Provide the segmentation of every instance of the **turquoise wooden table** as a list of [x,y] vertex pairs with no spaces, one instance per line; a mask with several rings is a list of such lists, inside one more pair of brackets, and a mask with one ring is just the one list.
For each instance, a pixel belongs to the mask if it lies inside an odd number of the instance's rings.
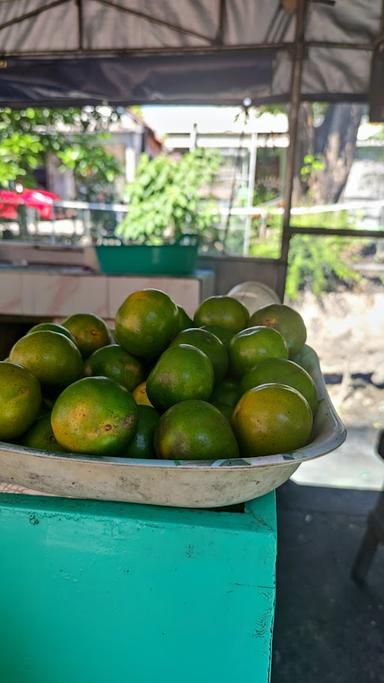
[[193,510],[6,494],[0,496],[0,682],[5,683],[265,683],[269,680],[275,596],[276,524],[274,493],[246,504],[242,511]]

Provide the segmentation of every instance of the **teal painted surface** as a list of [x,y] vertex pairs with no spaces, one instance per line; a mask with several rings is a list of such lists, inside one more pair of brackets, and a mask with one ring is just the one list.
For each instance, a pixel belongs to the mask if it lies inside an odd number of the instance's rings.
[[271,640],[274,613],[276,538],[275,497],[271,494],[246,504],[245,513],[192,510],[24,496],[0,495],[0,683],[266,683],[269,679]]
[[192,275],[196,264],[198,251],[198,244],[191,245],[162,245],[158,246],[142,245],[117,246],[105,245],[95,247],[101,271],[106,274],[133,274],[156,275]]

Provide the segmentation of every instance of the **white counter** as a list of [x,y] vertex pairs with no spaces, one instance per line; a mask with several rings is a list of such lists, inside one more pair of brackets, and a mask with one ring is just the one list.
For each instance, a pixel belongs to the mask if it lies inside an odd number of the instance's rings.
[[214,274],[210,271],[196,271],[195,275],[182,277],[152,276],[110,276],[81,273],[68,273],[53,269],[33,270],[26,268],[21,270],[9,269],[0,270],[0,316],[18,316],[28,318],[62,318],[77,312],[87,312],[94,313],[106,319],[113,319],[119,306],[128,295],[137,289],[150,288],[161,289],[170,295],[176,303],[184,307],[191,316],[201,300],[214,294]]

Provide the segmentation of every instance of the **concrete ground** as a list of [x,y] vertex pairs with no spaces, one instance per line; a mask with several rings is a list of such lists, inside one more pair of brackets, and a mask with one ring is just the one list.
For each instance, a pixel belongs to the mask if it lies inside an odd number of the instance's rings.
[[347,424],[347,438],[345,442],[338,450],[324,456],[301,465],[291,479],[299,484],[340,488],[380,491],[384,483],[384,462],[376,453],[375,448],[378,436],[378,430],[366,425],[354,427]]
[[334,453],[300,467],[294,478],[278,490],[279,552],[278,556],[277,605],[274,637],[272,683],[351,683],[356,680],[360,683],[384,682],[384,546],[379,548],[364,588],[356,586],[350,578],[350,570],[365,529],[367,513],[372,509],[384,479],[384,463],[374,453],[377,431],[370,427],[351,427],[346,444]]

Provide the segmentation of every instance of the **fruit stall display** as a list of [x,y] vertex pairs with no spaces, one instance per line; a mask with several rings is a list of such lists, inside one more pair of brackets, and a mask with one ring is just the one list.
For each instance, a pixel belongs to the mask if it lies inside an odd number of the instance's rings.
[[256,309],[251,315],[241,301],[230,296],[212,296],[201,303],[192,319],[161,290],[150,289],[134,292],[120,305],[113,330],[102,319],[92,314],[78,313],[59,323],[39,323],[13,345],[8,358],[0,363],[0,479],[58,495],[197,507],[237,503],[263,494],[285,481],[304,459],[320,455],[338,446],[345,437],[344,429],[330,403],[314,351],[306,346],[306,327],[299,313],[286,305],[274,303]]

